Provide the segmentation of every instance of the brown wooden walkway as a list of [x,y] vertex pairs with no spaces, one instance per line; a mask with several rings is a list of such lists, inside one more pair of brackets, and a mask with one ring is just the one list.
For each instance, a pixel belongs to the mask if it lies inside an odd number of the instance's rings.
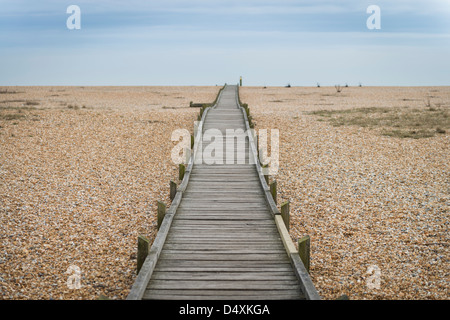
[[[255,149],[253,141],[248,137],[248,123],[245,112],[237,103],[237,86],[226,86],[214,107],[207,109],[199,128],[204,135],[196,139],[195,152],[182,183],[160,229],[150,252],[127,299],[198,299],[203,300],[236,299],[252,300],[259,299],[318,299],[319,297],[298,257],[293,259],[290,251],[274,215],[274,203],[270,203],[260,170],[259,164],[255,164]],[[225,137],[228,129],[238,130],[234,146],[228,147]],[[216,139],[210,140],[207,133],[212,133]],[[237,140],[246,142],[240,147]],[[220,142],[212,146],[211,141]]]

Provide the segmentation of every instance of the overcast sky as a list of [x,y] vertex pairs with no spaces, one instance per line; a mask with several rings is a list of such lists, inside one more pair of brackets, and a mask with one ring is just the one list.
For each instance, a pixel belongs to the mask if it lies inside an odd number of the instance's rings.
[[[309,1],[295,0],[229,0],[225,1],[201,0],[108,1],[104,0],[0,0],[0,85],[211,85],[238,82],[243,75],[244,85],[306,86],[343,84],[356,85],[450,85],[450,0],[313,0]],[[81,30],[69,30],[66,25],[68,5],[77,4],[81,10]],[[369,5],[378,5],[381,10],[381,30],[369,30],[365,24],[370,15],[366,11]]]

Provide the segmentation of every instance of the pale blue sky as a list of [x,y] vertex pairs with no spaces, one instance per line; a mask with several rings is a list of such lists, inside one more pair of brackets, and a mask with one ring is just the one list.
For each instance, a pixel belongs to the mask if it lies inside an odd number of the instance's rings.
[[[0,85],[211,85],[238,82],[239,76],[243,76],[245,85],[275,85],[314,86],[318,81],[322,86],[347,83],[354,86],[360,82],[364,85],[450,85],[450,1],[446,0],[343,0],[339,1],[325,0],[308,1],[282,0],[223,1],[207,0],[108,1],[104,0],[0,0]],[[367,15],[366,10],[369,5],[378,5],[381,9],[381,30],[368,30],[366,26]],[[81,8],[81,30],[67,30],[67,7],[73,3]]]

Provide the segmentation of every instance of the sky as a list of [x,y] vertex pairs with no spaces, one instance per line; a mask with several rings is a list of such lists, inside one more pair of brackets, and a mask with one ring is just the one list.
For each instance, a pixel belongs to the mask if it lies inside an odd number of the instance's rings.
[[[241,75],[245,86],[283,86],[289,84],[293,86],[332,86],[339,84],[374,86],[429,86],[450,85],[450,0],[317,0],[313,1],[293,0],[221,0],[153,0],[149,1],[87,0],[0,0],[0,86],[27,85],[218,85],[237,83]],[[66,22],[72,16],[66,10],[71,4],[80,7],[80,29],[69,29]],[[371,4],[380,7],[380,29],[369,29],[366,21],[373,15],[366,10]]]

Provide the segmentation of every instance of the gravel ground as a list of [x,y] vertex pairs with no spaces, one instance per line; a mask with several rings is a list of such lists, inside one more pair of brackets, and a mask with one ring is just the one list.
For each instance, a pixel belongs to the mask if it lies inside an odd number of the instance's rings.
[[[96,299],[100,294],[115,299],[125,299],[135,279],[137,237],[140,233],[153,240],[156,233],[156,201],[161,200],[169,204],[169,181],[178,179],[178,169],[171,161],[171,150],[176,143],[171,141],[171,131],[181,128],[192,130],[199,109],[189,108],[189,102],[210,102],[214,100],[219,88],[213,87],[133,87],[123,88],[10,87],[7,94],[2,87],[0,101],[0,299]],[[78,270],[81,288],[73,290],[74,279]]]
[[[122,300],[126,297],[135,278],[137,235],[142,234],[153,240],[156,233],[156,199],[169,203],[169,181],[177,179],[177,166],[170,162],[170,152],[175,143],[170,141],[171,131],[181,128],[191,129],[199,110],[186,108],[190,102],[213,102],[219,87],[9,87],[0,91],[0,299],[95,299],[100,295]],[[291,200],[291,235],[294,241],[307,233],[312,237],[311,276],[324,299],[334,299],[345,293],[352,299],[449,299],[449,182],[448,177],[449,133],[426,139],[403,139],[381,136],[377,130],[357,127],[334,127],[304,112],[323,109],[334,110],[357,107],[423,107],[426,100],[448,106],[450,101],[449,87],[425,88],[346,88],[338,95],[333,88],[245,88],[241,88],[241,101],[248,103],[258,128],[280,129],[280,169],[277,175],[279,202]],[[80,289],[69,288],[76,271],[80,271]]]
[[426,139],[405,139],[382,136],[378,130],[351,126],[334,127],[306,112],[317,110],[338,110],[359,107],[408,107],[423,108],[429,98],[433,106],[450,107],[450,87],[424,88],[346,88],[338,95],[334,88],[265,88],[243,87],[240,92],[241,101],[248,103],[256,124],[256,129],[280,129],[280,167],[277,175],[279,203],[289,200],[291,212],[291,236],[294,242],[306,234],[311,236],[311,277],[323,299],[335,299],[344,294],[353,299],[450,299],[449,230],[449,133]]

